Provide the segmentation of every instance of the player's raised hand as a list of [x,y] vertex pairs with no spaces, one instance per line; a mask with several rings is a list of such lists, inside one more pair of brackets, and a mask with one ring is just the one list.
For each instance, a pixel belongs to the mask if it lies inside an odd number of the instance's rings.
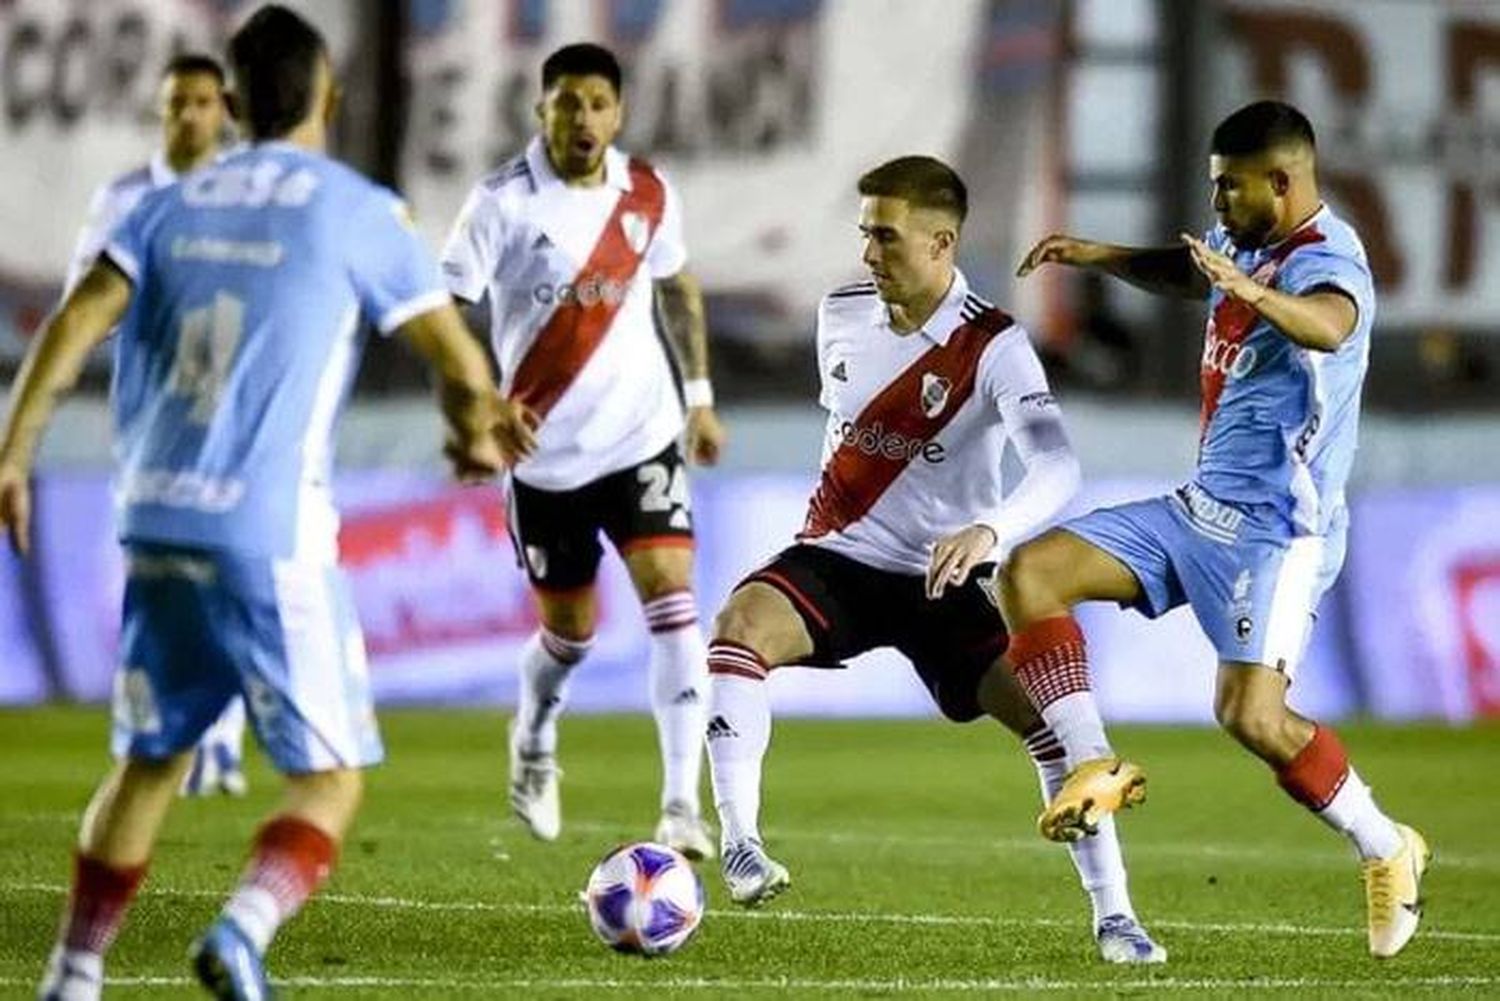
[[1194,266],[1206,277],[1213,286],[1233,297],[1253,306],[1266,294],[1267,288],[1239,269],[1230,257],[1212,248],[1202,240],[1188,233],[1181,233],[1180,238],[1189,250]]
[[940,539],[933,546],[926,577],[926,594],[929,599],[939,599],[949,585],[962,585],[975,565],[983,561],[993,550],[998,540],[995,531],[988,526],[975,524]]
[[1082,240],[1063,234],[1051,234],[1040,241],[1028,252],[1019,265],[1016,272],[1017,277],[1025,277],[1037,268],[1046,263],[1056,263],[1072,265],[1081,265],[1091,263],[1091,252],[1097,245],[1089,241]]
[[540,426],[540,418],[525,403],[502,397],[496,404],[497,412],[492,428],[493,438],[499,448],[505,464],[512,466],[530,456],[537,447],[536,429]]
[[686,452],[689,462],[697,465],[710,466],[717,463],[727,437],[727,433],[712,407],[692,407],[687,411],[685,437]]
[[29,553],[30,537],[31,504],[29,471],[12,463],[2,463],[0,467],[0,525],[4,526],[14,550],[23,557]]

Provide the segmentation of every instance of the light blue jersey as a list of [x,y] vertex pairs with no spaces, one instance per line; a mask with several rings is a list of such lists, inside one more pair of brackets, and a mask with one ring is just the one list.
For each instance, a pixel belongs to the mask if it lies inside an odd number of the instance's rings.
[[119,463],[117,501],[122,541],[195,547],[274,559],[333,560],[336,550],[337,518],[330,495],[331,437],[363,348],[363,316],[384,334],[449,299],[436,263],[411,230],[398,197],[328,158],[280,142],[247,147],[173,185],[148,194],[113,235],[103,251],[134,283],[133,301],[118,336],[112,396]]
[[1207,236],[1210,246],[1232,256],[1240,270],[1286,294],[1305,294],[1321,287],[1337,290],[1352,298],[1358,313],[1355,329],[1335,352],[1322,352],[1298,346],[1248,306],[1214,289],[1201,366],[1202,438],[1196,483],[1214,498],[1239,505],[1272,505],[1298,535],[1327,535],[1342,524],[1345,487],[1356,450],[1361,388],[1367,368],[1375,306],[1373,283],[1363,246],[1353,229],[1326,207],[1279,244],[1254,250],[1237,250],[1221,226]]

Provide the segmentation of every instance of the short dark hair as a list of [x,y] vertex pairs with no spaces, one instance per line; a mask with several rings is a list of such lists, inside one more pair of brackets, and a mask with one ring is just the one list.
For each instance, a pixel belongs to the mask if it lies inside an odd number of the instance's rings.
[[272,4],[259,8],[231,37],[228,51],[243,122],[253,139],[277,138],[289,132],[307,116],[313,99],[318,63],[328,52],[323,37],[309,22],[285,7]]
[[610,50],[600,45],[589,43],[576,43],[559,48],[548,56],[542,67],[542,88],[544,92],[551,89],[562,75],[598,75],[608,80],[618,96],[622,91],[622,72],[618,60]]
[[173,76],[199,74],[213,77],[222,90],[226,81],[225,71],[219,61],[206,54],[190,52],[175,55],[164,67],[161,74],[162,80]]
[[859,178],[857,188],[862,196],[903,198],[916,207],[944,210],[955,215],[961,224],[966,217],[968,204],[967,188],[957,172],[938,159],[929,156],[911,155],[890,160],[867,172]]
[[1302,144],[1315,149],[1316,145],[1313,128],[1306,116],[1293,106],[1280,101],[1264,100],[1244,106],[1227,117],[1214,129],[1211,141],[1210,153],[1225,156],[1240,156],[1257,154],[1281,146]]

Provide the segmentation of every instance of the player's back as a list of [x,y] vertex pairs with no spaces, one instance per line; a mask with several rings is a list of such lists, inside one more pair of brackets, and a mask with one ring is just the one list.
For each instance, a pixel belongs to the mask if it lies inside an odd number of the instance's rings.
[[[1326,207],[1286,239],[1270,247],[1234,253],[1241,269],[1283,292],[1299,295],[1332,288],[1348,296],[1358,309],[1355,326],[1343,344],[1332,353],[1299,347],[1244,305],[1215,291],[1211,299],[1211,317],[1202,360],[1203,435],[1197,480],[1219,500],[1273,505],[1301,533],[1324,534],[1341,519],[1345,487],[1356,449],[1362,384],[1367,367],[1375,305],[1373,284],[1363,248],[1355,231]],[[1212,236],[1221,247],[1228,241],[1220,230]]]
[[413,306],[379,287],[401,257],[391,252],[398,200],[341,164],[286,144],[272,143],[246,148],[176,184],[148,195],[111,240],[106,252],[132,279],[136,291],[118,340],[113,397],[121,468],[117,494],[123,539],[193,545],[277,557],[331,557],[336,523],[328,489],[332,429],[353,375],[361,343],[361,307],[386,330],[394,318],[377,312]]

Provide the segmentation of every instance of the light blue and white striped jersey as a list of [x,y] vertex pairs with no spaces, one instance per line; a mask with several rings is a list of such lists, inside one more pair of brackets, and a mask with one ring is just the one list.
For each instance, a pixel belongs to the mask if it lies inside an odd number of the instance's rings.
[[362,315],[387,334],[411,318],[450,300],[436,262],[411,229],[398,197],[331,159],[282,142],[246,147],[175,184],[148,194],[111,237],[104,252],[134,283],[133,301],[117,337],[112,397],[119,468],[116,488],[121,540],[185,545],[274,558],[332,560],[336,553],[337,516],[330,495],[331,437],[363,348]]
[[1282,292],[1301,295],[1319,288],[1333,288],[1349,296],[1358,308],[1356,327],[1336,351],[1324,352],[1299,347],[1248,306],[1214,289],[1201,364],[1202,436],[1196,482],[1219,501],[1273,505],[1299,535],[1327,535],[1345,524],[1345,487],[1356,452],[1361,391],[1368,364],[1375,302],[1373,282],[1362,243],[1351,227],[1325,206],[1282,242],[1263,248],[1239,251],[1221,226],[1207,235],[1210,246],[1232,256],[1240,270]]

